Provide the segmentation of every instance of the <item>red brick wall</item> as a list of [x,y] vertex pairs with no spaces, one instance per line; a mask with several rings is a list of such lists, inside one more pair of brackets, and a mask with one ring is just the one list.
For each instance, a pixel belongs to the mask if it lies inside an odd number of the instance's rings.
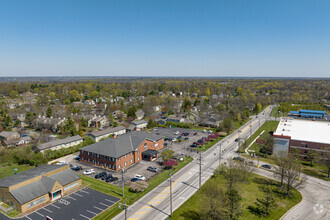
[[[330,148],[330,144],[326,144],[311,142],[306,141],[294,140],[291,139],[289,144],[290,148],[289,150],[291,153],[293,148],[300,150],[299,151],[299,152],[302,156],[301,160],[302,159],[305,159],[303,158],[306,154],[307,156],[308,151],[313,149],[322,150],[329,150]],[[295,148],[295,147],[299,147],[300,148]]]
[[[108,164],[107,165],[107,168],[113,170],[113,165],[115,165],[116,171],[122,170],[121,169],[129,166],[142,160],[142,152],[146,150],[147,149],[159,150],[163,148],[164,148],[164,139],[161,139],[156,142],[150,141],[151,140],[146,140],[139,146],[137,150],[132,152],[132,156],[129,152],[125,159],[125,155],[120,157],[120,161],[118,157],[115,161],[110,161],[108,156],[106,160],[102,154],[98,158],[97,155],[92,156],[91,152],[89,156],[87,151],[80,151],[80,157],[81,161],[87,163],[101,167],[104,167],[104,163]],[[145,143],[147,144],[145,150],[144,147]],[[109,163],[111,166],[111,168],[109,168]],[[88,159],[90,159],[90,162],[88,162]],[[96,163],[99,162],[99,165]],[[93,164],[93,160],[95,161]],[[155,145],[158,144],[158,146]],[[126,161],[126,166],[125,164]],[[120,169],[119,167],[120,164]]]

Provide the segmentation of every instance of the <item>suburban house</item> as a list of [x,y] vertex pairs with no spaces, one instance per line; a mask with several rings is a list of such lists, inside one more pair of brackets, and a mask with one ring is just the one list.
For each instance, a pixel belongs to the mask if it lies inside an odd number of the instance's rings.
[[184,122],[184,118],[180,117],[172,116],[173,115],[167,117],[167,122],[171,122],[180,123]]
[[4,146],[14,146],[18,143],[20,139],[20,135],[16,132],[12,132],[5,131],[1,132],[0,133],[0,143]]
[[69,165],[41,165],[37,167],[2,179],[0,179],[0,195],[1,201],[23,213],[46,204],[59,198],[66,194],[71,190],[81,186],[81,177],[70,169]]
[[145,114],[143,111],[144,110],[139,109],[141,110],[138,110],[135,114],[137,118],[137,120],[139,120],[143,119],[143,118]]
[[23,138],[22,136],[17,144],[19,146],[26,145],[24,144],[29,144],[32,140],[33,139],[29,136],[23,136]]
[[44,116],[42,117],[40,116],[34,120],[34,124],[33,124],[35,128],[46,129],[50,130],[54,132],[59,132],[61,125],[65,123],[66,118],[48,118]]
[[146,132],[141,132],[133,131],[114,138],[107,139],[103,141],[90,145],[84,147],[80,149],[80,157],[82,162],[88,163],[97,166],[107,168],[111,170],[118,171],[129,166],[138,162],[144,159],[151,161],[158,158],[158,151],[164,147],[164,137]]
[[95,140],[95,142],[99,142],[100,140],[104,138],[108,138],[111,135],[120,135],[126,133],[126,128],[122,126],[117,126],[119,127],[114,127],[108,128],[104,130],[90,133],[91,134],[86,134],[91,137]]
[[142,129],[146,128],[148,123],[146,121],[142,120],[134,120],[136,121],[132,121],[131,124],[132,125],[134,126],[134,130],[138,131]]
[[202,126],[206,127],[217,128],[219,126],[220,122],[220,120],[218,120],[212,117],[209,117],[211,118],[202,121],[199,125]]
[[84,104],[87,105],[89,105],[94,106],[95,104],[96,103],[92,100],[85,100]]
[[86,120],[88,125],[88,127],[92,127],[101,128],[109,126],[110,123],[108,118],[106,116],[102,116],[88,115],[90,116],[86,116]]
[[58,139],[48,142],[42,144],[38,144],[35,148],[36,150],[41,152],[43,153],[47,150],[58,150],[62,148],[67,148],[73,146],[75,146],[83,142],[83,138],[81,136],[77,135],[75,136],[70,137],[63,139]]

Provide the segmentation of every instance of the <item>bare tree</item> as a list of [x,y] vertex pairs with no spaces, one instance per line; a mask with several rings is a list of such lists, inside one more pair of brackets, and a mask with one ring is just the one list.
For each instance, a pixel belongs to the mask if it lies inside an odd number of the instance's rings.
[[297,160],[291,157],[288,157],[287,162],[285,167],[286,167],[285,173],[284,180],[286,183],[286,193],[289,198],[290,194],[290,190],[296,188],[304,182],[301,178],[300,180],[301,172],[301,164],[298,163]]
[[276,166],[274,166],[274,171],[275,169],[274,175],[278,180],[279,178],[280,183],[280,187],[283,187],[286,170],[287,158],[287,154],[283,151],[279,151],[281,152],[277,152],[274,158],[274,161]]

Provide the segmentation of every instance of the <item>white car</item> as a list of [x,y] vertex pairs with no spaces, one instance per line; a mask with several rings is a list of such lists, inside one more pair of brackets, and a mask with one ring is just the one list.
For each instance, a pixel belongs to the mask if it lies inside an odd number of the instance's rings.
[[135,174],[134,178],[136,178],[144,181],[145,180],[147,179],[143,176],[138,174]]
[[173,138],[172,141],[173,142],[177,141],[177,139],[175,138]]
[[177,135],[181,132],[177,131],[173,134]]
[[86,175],[94,174],[95,173],[94,169],[90,169],[85,171],[84,170],[83,174]]

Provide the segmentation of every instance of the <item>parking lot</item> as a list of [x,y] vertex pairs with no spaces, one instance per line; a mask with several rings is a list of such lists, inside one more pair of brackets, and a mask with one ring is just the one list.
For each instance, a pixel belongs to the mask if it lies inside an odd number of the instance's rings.
[[63,198],[59,199],[55,202],[44,207],[26,216],[21,219],[28,220],[45,220],[47,215],[54,220],[72,220],[91,219],[114,204],[119,201],[119,198],[113,197],[109,195],[87,188],[86,189],[82,189]]

